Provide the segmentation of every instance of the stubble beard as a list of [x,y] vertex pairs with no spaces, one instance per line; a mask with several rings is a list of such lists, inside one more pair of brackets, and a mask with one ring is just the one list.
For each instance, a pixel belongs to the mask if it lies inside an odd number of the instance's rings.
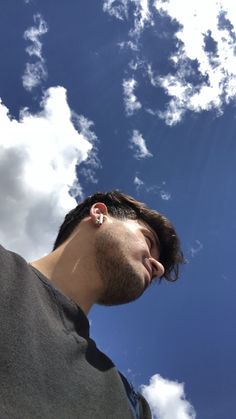
[[97,302],[98,304],[110,306],[111,305],[115,305],[124,304],[135,300],[143,294],[145,287],[140,276],[140,275],[128,261],[126,249],[122,246],[115,236],[106,230],[103,234],[98,236],[95,245],[95,251],[96,263],[99,275],[104,284],[104,290],[101,296]]

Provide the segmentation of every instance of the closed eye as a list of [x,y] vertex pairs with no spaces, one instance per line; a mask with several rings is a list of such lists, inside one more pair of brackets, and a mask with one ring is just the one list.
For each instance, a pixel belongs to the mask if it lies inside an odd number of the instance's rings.
[[150,252],[155,259],[158,260],[160,256],[159,248],[160,248],[159,240],[157,236],[153,233],[153,231],[146,227],[142,226],[141,231],[143,235],[148,246]]
[[148,246],[151,251],[152,247],[153,249],[154,243],[151,237],[147,235],[145,235],[145,238],[147,242]]

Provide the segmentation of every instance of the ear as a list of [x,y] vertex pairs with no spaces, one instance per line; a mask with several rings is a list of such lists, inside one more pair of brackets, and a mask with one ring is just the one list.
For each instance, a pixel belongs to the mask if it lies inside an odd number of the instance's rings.
[[94,204],[93,204],[90,210],[90,214],[91,220],[92,220],[95,225],[97,220],[97,219],[102,213],[104,217],[105,216],[109,214],[108,213],[107,207],[104,203],[98,202]]

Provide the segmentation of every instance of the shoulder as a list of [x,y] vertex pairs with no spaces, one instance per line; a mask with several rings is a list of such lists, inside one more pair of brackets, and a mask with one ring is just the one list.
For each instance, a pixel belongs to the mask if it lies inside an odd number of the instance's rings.
[[6,264],[13,264],[18,263],[27,264],[27,263],[23,257],[16,253],[12,251],[8,250],[1,245],[0,246],[0,262],[2,267],[2,264],[8,265]]
[[8,250],[1,245],[0,246],[0,277],[1,283],[5,282],[5,281],[9,282],[11,280],[12,282],[14,278],[18,277],[22,274],[23,275],[28,269],[28,264],[25,259],[18,254],[12,251]]
[[8,251],[9,250],[5,249],[0,243],[0,257],[4,257],[4,256]]
[[5,266],[6,268],[7,264],[11,263],[13,258],[12,257],[11,252],[5,248],[1,245],[0,246],[0,261],[1,271]]
[[139,399],[140,414],[140,418],[143,419],[152,419],[152,414],[148,403],[144,397],[140,394],[138,395]]
[[139,393],[137,393],[132,385],[123,374],[119,372],[119,374],[121,378],[124,385],[129,402],[135,418],[140,419],[152,419],[152,416],[150,408],[145,398]]

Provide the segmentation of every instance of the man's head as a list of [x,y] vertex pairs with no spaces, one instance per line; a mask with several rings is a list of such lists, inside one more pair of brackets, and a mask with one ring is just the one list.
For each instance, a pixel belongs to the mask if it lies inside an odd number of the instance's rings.
[[[145,246],[151,248],[151,242],[155,241],[154,246],[154,255],[149,248],[151,260],[154,270],[158,271],[158,276],[172,282],[178,279],[179,268],[179,264],[184,262],[178,237],[174,228],[168,219],[159,213],[150,209],[130,196],[116,190],[106,193],[97,193],[87,198],[74,209],[67,214],[63,223],[60,228],[53,250],[54,250],[66,241],[71,235],[82,220],[92,217],[96,222],[96,216],[102,214],[106,217],[115,221],[112,226],[106,223],[107,227],[100,230],[95,242],[98,267],[101,269],[103,274],[109,276],[111,271],[113,277],[115,268],[124,267],[120,271],[120,279],[115,281],[116,284],[121,281],[125,271],[127,277],[131,277],[134,266],[129,264],[129,260],[126,256],[130,250],[130,246],[135,246],[135,240],[138,242],[141,232],[149,246]],[[136,292],[131,289],[131,295],[127,297],[127,301],[122,301],[122,296],[117,297],[117,302],[110,301],[106,304],[118,304],[121,302],[127,302],[138,297],[144,290],[139,289],[136,296],[130,296]],[[145,265],[145,254],[148,258],[143,249],[142,257]],[[154,259],[159,260],[155,266]],[[116,296],[120,293],[116,288]],[[145,228],[150,234],[145,234]],[[135,288],[135,277],[133,284]],[[164,269],[159,267],[163,265]],[[105,304],[105,301],[100,301]]]

